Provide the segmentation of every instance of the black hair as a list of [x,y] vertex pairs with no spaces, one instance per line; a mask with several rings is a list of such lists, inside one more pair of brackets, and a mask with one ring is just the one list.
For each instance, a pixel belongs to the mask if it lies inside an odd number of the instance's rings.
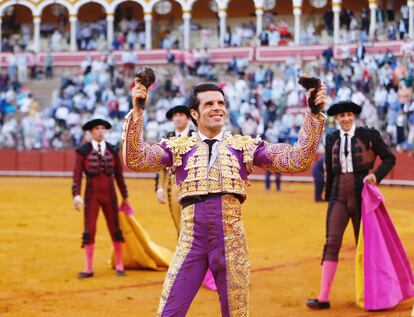
[[[221,93],[225,100],[225,95],[223,91],[218,85],[211,83],[207,83],[203,84],[199,84],[194,88],[189,96],[188,101],[188,107],[191,113],[192,108],[198,112],[200,101],[198,98],[198,94],[201,93],[209,91],[216,91]],[[191,119],[194,125],[197,126],[196,119],[195,121],[191,115]]]

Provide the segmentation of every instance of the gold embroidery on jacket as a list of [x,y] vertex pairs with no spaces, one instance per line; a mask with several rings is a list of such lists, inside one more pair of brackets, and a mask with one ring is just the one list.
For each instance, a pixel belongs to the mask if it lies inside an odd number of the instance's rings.
[[208,170],[208,148],[207,144],[199,142],[197,148],[187,160],[184,169],[187,173],[187,177],[183,180],[179,186],[180,189],[179,200],[184,197],[196,195],[203,195],[208,194],[207,188]]
[[255,139],[250,136],[234,135],[233,136],[229,136],[229,138],[228,142],[231,147],[235,149],[243,152],[243,162],[245,163],[249,162],[253,160],[253,154],[258,144],[261,140],[261,139],[258,135]]
[[198,148],[188,158],[183,168],[187,173],[186,177],[179,186],[180,190],[179,195],[180,200],[185,197],[199,195],[205,195],[211,193],[215,193],[224,192],[238,194],[245,198],[248,184],[246,180],[241,179],[240,172],[241,168],[239,160],[229,148],[229,138],[227,135],[223,141],[218,144],[218,155],[213,165],[209,169],[208,154],[208,146],[202,142],[198,142]]
[[308,170],[311,166],[320,140],[323,130],[324,124],[324,120],[319,120],[306,113],[304,122],[299,134],[298,140],[296,144],[292,146],[288,144],[270,144],[265,141],[265,154],[270,163],[262,165],[262,167],[270,171],[281,172],[300,172]]
[[123,141],[123,157],[125,165],[130,168],[139,171],[158,171],[165,166],[161,163],[162,159],[165,155],[165,151],[160,144],[152,144],[148,143],[143,140],[143,120],[141,115],[136,121],[132,120],[132,111],[126,118],[123,130],[122,143]]
[[226,269],[227,289],[229,309],[230,316],[247,317],[249,314],[249,298],[250,276],[250,263],[247,244],[245,236],[245,231],[241,216],[241,206],[239,201],[232,195],[224,195],[222,198],[222,214],[223,228],[225,239],[225,256],[227,265]]
[[175,166],[181,166],[182,164],[182,156],[191,150],[192,147],[197,143],[197,139],[195,135],[190,136],[192,137],[185,136],[177,137],[172,137],[166,140],[165,141],[167,147],[171,150],[175,157],[174,167]]

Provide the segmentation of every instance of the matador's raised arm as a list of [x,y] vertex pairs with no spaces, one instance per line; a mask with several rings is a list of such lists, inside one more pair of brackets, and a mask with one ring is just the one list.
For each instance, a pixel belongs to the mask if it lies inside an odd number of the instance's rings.
[[125,118],[122,140],[123,144],[123,152],[122,150],[124,164],[129,168],[137,171],[148,172],[158,171],[163,168],[171,166],[173,161],[172,154],[163,142],[154,144],[151,144],[144,141],[143,136],[143,111],[131,110],[129,114]]
[[271,144],[267,142],[262,142],[255,150],[253,158],[253,164],[272,172],[292,173],[306,171],[311,167],[319,143],[323,132],[324,124],[326,117],[322,114],[313,115],[307,112],[305,116],[304,122],[300,131],[297,143],[293,145],[281,143],[277,144]]

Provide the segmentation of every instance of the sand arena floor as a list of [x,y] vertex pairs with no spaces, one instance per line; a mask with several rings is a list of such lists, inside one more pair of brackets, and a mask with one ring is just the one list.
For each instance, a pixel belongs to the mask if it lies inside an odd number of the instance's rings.
[[[117,278],[107,264],[111,246],[102,214],[99,219],[95,263],[95,278],[81,281],[76,278],[76,273],[83,268],[83,253],[79,246],[82,229],[82,215],[72,208],[70,193],[71,180],[67,178],[0,178],[0,316],[89,316],[155,316],[165,272],[141,271],[128,271],[125,277]],[[349,226],[345,237],[338,270],[333,289],[331,301],[333,307],[330,311],[312,312],[305,307],[306,298],[317,295],[319,289],[320,269],[320,257],[324,239],[326,203],[313,203],[313,187],[309,184],[283,183],[281,193],[265,192],[263,183],[254,182],[250,188],[248,200],[244,205],[244,217],[252,265],[250,312],[251,317],[304,316],[410,316],[414,300],[406,301],[391,311],[372,313],[356,308],[354,301],[354,243]],[[136,216],[157,243],[174,249],[176,234],[166,206],[158,205],[155,198],[153,180],[129,180],[127,182],[130,194],[130,200],[136,210]],[[414,264],[414,192],[413,188],[383,187],[386,203],[412,262]],[[210,316],[220,316],[218,297],[216,293],[201,289],[197,295],[188,315],[193,317]]]

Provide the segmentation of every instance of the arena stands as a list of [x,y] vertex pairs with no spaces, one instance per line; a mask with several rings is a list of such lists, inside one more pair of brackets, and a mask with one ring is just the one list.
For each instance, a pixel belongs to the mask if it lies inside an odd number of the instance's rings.
[[[185,96],[191,86],[201,80],[217,80],[223,86],[229,101],[230,118],[228,128],[252,135],[258,134],[285,141],[294,142],[303,117],[305,106],[304,92],[295,81],[299,73],[306,71],[321,76],[327,84],[331,102],[350,98],[364,107],[360,118],[366,125],[380,129],[389,143],[399,150],[412,150],[414,139],[414,105],[412,93],[414,62],[409,51],[397,58],[392,52],[372,55],[358,55],[340,60],[333,59],[326,52],[316,61],[306,61],[296,58],[289,58],[283,63],[272,64],[250,63],[245,58],[233,58],[226,64],[213,64],[207,51],[199,50],[196,54],[186,53],[182,56],[177,55],[168,67],[157,67],[158,80],[152,91],[146,125],[146,137],[152,141],[160,138],[171,128],[165,117],[166,110],[174,105],[185,103]],[[16,68],[10,64],[8,73],[3,72],[2,99],[2,111],[3,117],[1,147],[62,149],[77,146],[82,140],[81,124],[93,115],[109,116],[115,125],[110,137],[114,141],[119,140],[123,117],[129,109],[128,92],[129,80],[124,65],[114,66],[113,57],[110,53],[101,60],[88,57],[82,62],[76,73],[62,76],[59,90],[49,105],[38,106],[18,83],[8,82]],[[22,128],[17,136],[12,136],[11,132],[16,126]],[[29,131],[23,127],[30,125],[34,127]]]

